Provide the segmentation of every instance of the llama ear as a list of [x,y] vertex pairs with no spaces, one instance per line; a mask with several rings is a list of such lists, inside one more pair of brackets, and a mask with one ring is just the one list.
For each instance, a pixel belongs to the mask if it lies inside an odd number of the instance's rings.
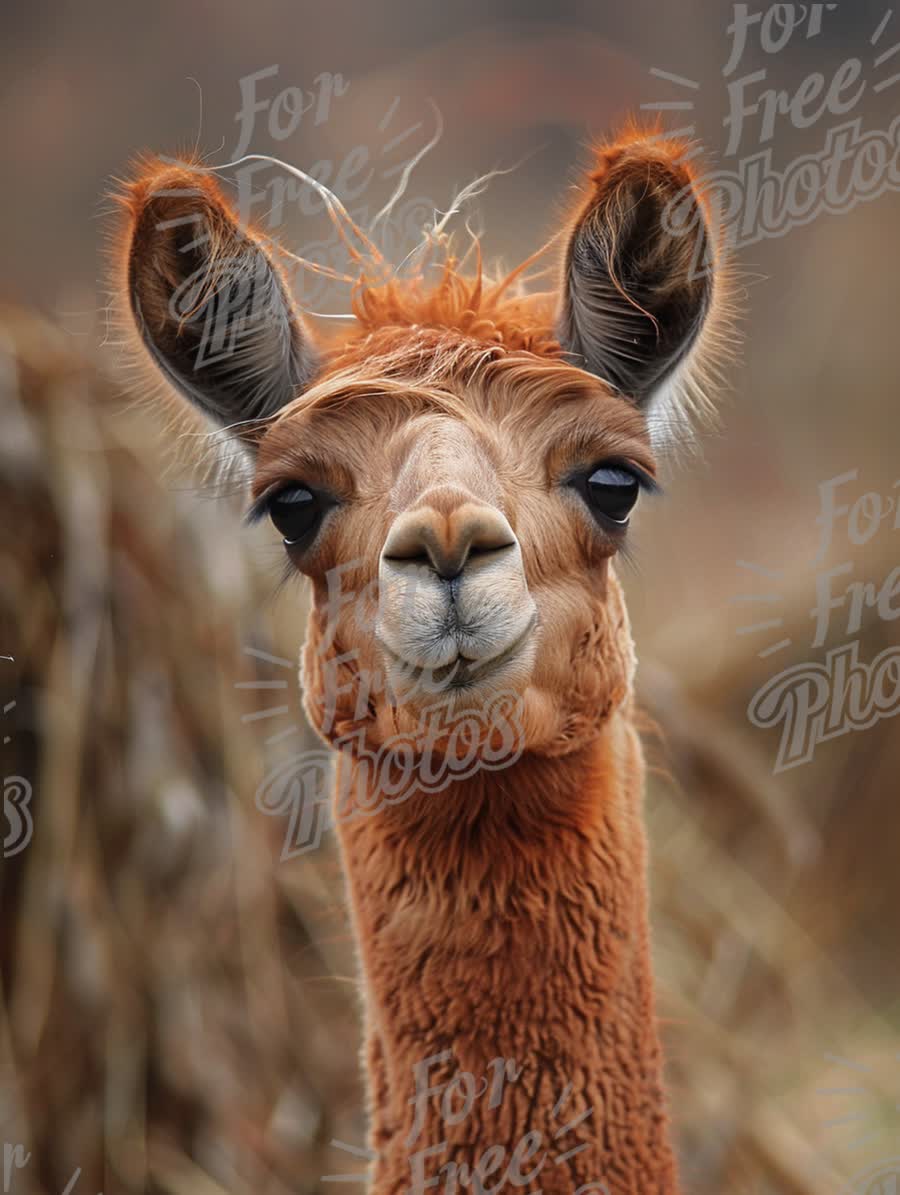
[[292,303],[284,279],[255,234],[242,228],[215,180],[200,167],[156,160],[146,164],[122,196],[127,215],[125,259],[129,305],[143,344],[164,376],[206,415],[248,441],[254,439],[255,421],[268,419],[310,382],[316,363],[313,345]]
[[679,159],[680,149],[659,138],[636,135],[596,152],[596,167],[590,175],[591,192],[575,218],[567,244],[558,337],[575,364],[603,378],[620,393],[644,408],[689,354],[704,323],[711,302],[714,280],[709,260],[711,236],[704,205],[694,185],[691,169]]

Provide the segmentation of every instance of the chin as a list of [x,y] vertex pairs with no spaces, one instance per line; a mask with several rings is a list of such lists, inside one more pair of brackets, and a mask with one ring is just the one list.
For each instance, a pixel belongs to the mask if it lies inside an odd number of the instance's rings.
[[490,769],[509,765],[524,750],[526,694],[530,686],[538,649],[533,634],[512,651],[498,654],[494,659],[475,666],[461,659],[439,668],[414,668],[383,647],[385,673],[391,698],[389,739],[410,744],[417,754],[465,758]]

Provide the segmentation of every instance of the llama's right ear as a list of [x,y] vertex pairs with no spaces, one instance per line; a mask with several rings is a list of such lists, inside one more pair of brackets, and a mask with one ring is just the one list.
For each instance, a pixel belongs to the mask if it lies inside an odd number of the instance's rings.
[[308,334],[295,310],[282,275],[253,232],[242,228],[215,180],[203,168],[154,160],[143,165],[136,179],[126,186],[122,199],[126,211],[125,272],[129,306],[143,344],[164,376],[205,414],[243,439],[254,440],[259,422],[273,415],[311,381],[317,358]]

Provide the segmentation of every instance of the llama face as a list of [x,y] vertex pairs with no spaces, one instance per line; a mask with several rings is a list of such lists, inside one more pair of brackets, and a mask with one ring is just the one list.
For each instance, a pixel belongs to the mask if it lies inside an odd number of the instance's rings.
[[633,663],[626,618],[611,562],[627,542],[629,518],[642,490],[654,489],[654,464],[647,418],[652,398],[684,363],[707,317],[713,275],[695,268],[707,227],[701,218],[692,236],[675,237],[668,228],[668,208],[692,195],[690,175],[670,145],[627,140],[599,152],[591,188],[570,226],[559,297],[509,298],[481,278],[462,279],[449,261],[437,287],[388,279],[356,289],[356,327],[328,343],[317,343],[294,310],[282,278],[257,237],[239,227],[213,179],[200,170],[149,163],[125,194],[128,220],[124,284],[144,347],[169,381],[242,443],[250,466],[254,517],[272,519],[292,565],[312,581],[313,606],[304,658],[308,713],[323,735],[335,740],[364,727],[371,742],[410,730],[439,701],[454,715],[507,693],[520,701],[528,748],[564,751],[592,732],[628,694]]
[[557,359],[501,352],[447,330],[410,329],[370,335],[363,351],[338,354],[320,382],[273,421],[257,446],[254,481],[255,513],[275,523],[292,564],[311,578],[314,604],[306,655],[311,717],[334,739],[363,724],[376,740],[413,727],[437,703],[459,711],[488,703],[500,693],[516,695],[537,741],[556,739],[565,727],[622,699],[630,670],[630,645],[610,561],[627,544],[629,518],[642,490],[653,489],[654,462],[643,414],[596,379]]

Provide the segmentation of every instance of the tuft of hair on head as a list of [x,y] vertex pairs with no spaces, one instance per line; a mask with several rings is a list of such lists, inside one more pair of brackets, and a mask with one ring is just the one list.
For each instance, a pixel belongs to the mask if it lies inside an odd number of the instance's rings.
[[[552,326],[552,308],[546,293],[531,293],[515,287],[525,269],[541,255],[536,254],[514,270],[491,277],[485,271],[478,239],[473,235],[475,264],[471,274],[464,271],[447,238],[436,240],[433,255],[440,259],[434,262],[427,259],[416,273],[404,277],[372,278],[363,272],[353,288],[352,306],[359,328],[369,333],[385,327],[413,328],[421,326],[457,332],[486,346],[496,345],[508,351],[526,351],[541,356],[556,356],[560,351]],[[439,271],[436,278],[428,278],[428,265]]]

